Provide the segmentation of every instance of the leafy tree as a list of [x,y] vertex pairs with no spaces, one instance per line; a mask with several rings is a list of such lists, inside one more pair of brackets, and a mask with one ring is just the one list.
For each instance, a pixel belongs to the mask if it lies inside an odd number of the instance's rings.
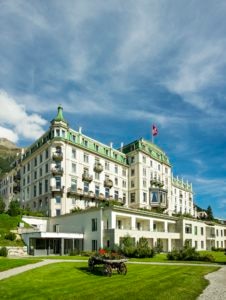
[[12,200],[9,205],[8,214],[11,216],[15,216],[19,215],[21,211],[19,202],[17,201],[19,200]]
[[128,235],[126,236],[121,239],[120,247],[121,251],[119,252],[122,252],[125,256],[130,257],[134,257],[136,249],[135,244],[135,242],[133,238]]
[[207,217],[208,220],[213,220],[214,219],[212,209],[210,205],[207,207],[207,208],[206,212],[208,216]]
[[4,201],[2,197],[0,195],[0,214],[4,213],[5,212],[5,208],[6,206]]

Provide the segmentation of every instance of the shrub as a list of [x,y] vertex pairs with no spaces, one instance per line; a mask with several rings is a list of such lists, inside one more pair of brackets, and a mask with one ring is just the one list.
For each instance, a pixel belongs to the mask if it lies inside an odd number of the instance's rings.
[[7,257],[8,253],[8,251],[6,247],[2,247],[1,249],[0,247],[0,256]]
[[137,246],[135,250],[135,257],[143,258],[148,257],[153,257],[155,253],[153,249],[150,248],[148,244],[148,240],[146,238],[142,237],[141,239],[140,237],[138,244],[137,242]]
[[69,256],[75,256],[80,254],[79,250],[77,249],[73,249],[75,250],[71,250],[69,254]]
[[193,261],[204,261],[213,262],[215,261],[214,257],[210,254],[200,255],[200,253],[196,251],[194,247],[190,247],[190,246],[186,244],[181,250],[175,250],[175,249],[167,254],[167,259],[170,260],[174,260]]
[[9,233],[5,235],[5,239],[13,241],[16,239],[16,234],[12,232],[9,232]]

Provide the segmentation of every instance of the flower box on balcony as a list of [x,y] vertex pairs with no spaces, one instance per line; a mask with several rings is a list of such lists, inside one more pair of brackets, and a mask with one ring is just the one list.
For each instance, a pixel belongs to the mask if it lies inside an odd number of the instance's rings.
[[104,182],[104,187],[106,187],[111,188],[113,185],[113,181],[110,179],[106,179]]
[[87,182],[91,182],[93,180],[93,176],[88,174],[89,173],[83,173],[82,176],[82,180]]
[[97,173],[101,173],[103,170],[103,165],[100,163],[95,163],[94,166],[94,171]]

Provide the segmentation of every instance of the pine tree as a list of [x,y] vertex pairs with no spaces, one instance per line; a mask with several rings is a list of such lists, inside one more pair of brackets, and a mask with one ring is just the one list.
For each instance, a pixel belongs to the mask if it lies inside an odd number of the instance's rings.
[[210,205],[208,206],[206,211],[208,216],[207,217],[208,220],[213,220],[214,219],[212,209]]

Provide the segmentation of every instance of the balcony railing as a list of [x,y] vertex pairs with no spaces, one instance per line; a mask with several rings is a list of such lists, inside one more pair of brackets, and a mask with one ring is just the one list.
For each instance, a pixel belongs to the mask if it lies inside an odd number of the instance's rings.
[[111,188],[113,185],[113,181],[110,179],[105,179],[104,183],[104,187],[106,187]]
[[53,175],[56,176],[54,175],[58,175],[62,176],[63,174],[63,168],[62,167],[58,167],[56,168],[52,168],[51,170]]
[[63,159],[63,153],[61,152],[54,152],[52,156],[53,160],[60,161],[64,160]]
[[93,176],[88,173],[86,173],[86,172],[82,174],[82,180],[87,182],[91,182],[93,180]]
[[99,173],[101,173],[103,170],[103,165],[100,163],[95,163],[94,166],[94,172]]
[[13,193],[19,193],[20,191],[20,187],[21,186],[17,185],[13,187]]
[[64,186],[53,186],[52,185],[51,190],[53,193],[58,193],[56,192],[60,193],[63,193],[64,191]]
[[163,182],[156,179],[152,179],[150,182],[151,186],[161,188],[163,188],[164,184]]

